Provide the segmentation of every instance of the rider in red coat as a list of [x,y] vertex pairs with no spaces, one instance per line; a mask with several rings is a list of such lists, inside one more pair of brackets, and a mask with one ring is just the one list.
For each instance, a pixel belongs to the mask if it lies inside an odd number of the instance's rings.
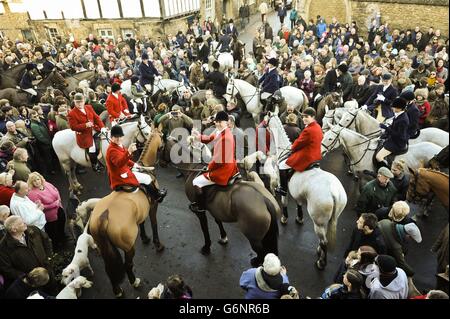
[[120,92],[121,87],[119,83],[114,83],[111,87],[111,92],[108,97],[106,101],[106,108],[108,112],[110,120],[112,126],[114,126],[119,119],[122,119],[130,115],[127,102]]
[[88,149],[89,158],[94,171],[100,171],[101,167],[98,162],[96,149],[93,136],[96,132],[100,132],[105,127],[99,116],[96,114],[91,105],[85,105],[85,99],[83,94],[77,93],[74,97],[75,106],[68,114],[68,122],[70,129],[76,132],[76,141],[79,147],[83,149]]
[[239,172],[235,157],[235,148],[233,135],[228,127],[228,113],[221,111],[216,114],[215,119],[216,131],[212,134],[208,136],[202,135],[197,131],[193,130],[194,137],[204,143],[214,142],[213,158],[212,159],[208,166],[208,172],[197,177],[193,180],[193,184],[196,191],[196,201],[189,206],[192,211],[196,213],[204,211],[202,199],[202,187],[215,184],[223,186],[227,185],[230,178]]
[[320,125],[316,122],[315,117],[316,113],[314,109],[308,106],[302,114],[303,121],[305,127],[299,136],[291,147],[292,154],[284,161],[281,162],[279,167],[280,171],[280,187],[276,191],[285,197],[287,195],[288,173],[289,169],[294,169],[295,171],[302,172],[313,163],[322,159],[321,152],[321,146],[323,135]]
[[117,125],[111,128],[111,142],[106,153],[106,163],[111,189],[114,190],[119,186],[125,185],[130,186],[138,186],[142,184],[146,187],[148,194],[157,201],[162,202],[167,192],[164,190],[159,190],[156,186],[150,175],[131,170],[133,169],[138,169],[140,166],[131,160],[132,153],[136,150],[136,146],[133,142],[127,149],[122,145],[123,129]]

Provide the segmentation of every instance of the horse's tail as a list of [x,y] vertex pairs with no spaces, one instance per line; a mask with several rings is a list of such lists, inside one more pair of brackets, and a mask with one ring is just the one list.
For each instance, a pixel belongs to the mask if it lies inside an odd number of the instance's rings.
[[331,197],[333,198],[333,203],[332,214],[328,224],[327,231],[327,239],[328,245],[329,250],[333,250],[335,248],[336,240],[337,219],[337,202],[335,194]]
[[279,232],[277,218],[277,212],[276,208],[270,200],[265,196],[264,199],[266,206],[269,211],[271,219],[269,229],[262,241],[263,248],[265,249],[265,253],[273,253],[278,256],[278,238]]
[[105,265],[105,269],[110,279],[113,286],[119,285],[123,281],[125,277],[125,269],[123,260],[121,255],[118,249],[112,243],[109,238],[107,233],[107,229],[109,222],[108,215],[109,217],[109,210],[107,209],[100,215],[99,220],[98,228],[96,232],[95,241],[99,249],[104,260]]

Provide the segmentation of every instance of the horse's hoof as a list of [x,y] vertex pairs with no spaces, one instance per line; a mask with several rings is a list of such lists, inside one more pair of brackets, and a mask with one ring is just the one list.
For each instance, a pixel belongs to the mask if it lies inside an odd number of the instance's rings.
[[124,293],[122,288],[119,289],[121,290],[117,293],[115,293],[115,297],[118,298],[122,298],[124,297]]
[[320,258],[321,253],[321,249],[319,245],[316,250],[317,257],[318,255]]
[[304,221],[303,218],[301,218],[297,216],[295,220],[297,224],[302,225],[303,225]]
[[351,171],[347,171],[347,175],[352,176],[353,174],[353,172]]
[[138,288],[139,287],[141,282],[140,278],[136,278],[133,284],[131,285],[135,288]]
[[157,252],[162,252],[165,248],[165,246],[163,244],[159,243],[155,243],[155,248]]
[[204,246],[203,246],[201,250],[201,253],[206,256],[207,254],[208,256],[211,252],[211,251],[210,247]]
[[260,266],[262,262],[261,261],[258,257],[253,257],[255,258],[252,258],[250,262],[252,267],[254,267],[255,268]]
[[324,270],[326,265],[327,264],[321,261],[319,259],[315,264],[318,270]]
[[228,239],[226,235],[224,238],[220,238],[218,241],[218,243],[222,245],[226,245],[228,243]]
[[151,241],[150,238],[146,237],[141,237],[142,242],[144,245],[148,245],[150,242]]
[[284,216],[282,216],[280,220],[280,221],[282,225],[286,225],[287,224],[287,220],[288,218]]

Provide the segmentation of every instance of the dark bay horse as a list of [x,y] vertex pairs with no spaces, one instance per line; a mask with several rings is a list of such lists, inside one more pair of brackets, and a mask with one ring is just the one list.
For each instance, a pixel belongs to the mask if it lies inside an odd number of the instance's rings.
[[[257,182],[243,181],[241,180],[229,186],[224,187],[216,186],[208,186],[203,189],[203,194],[206,198],[206,203],[205,207],[214,218],[219,227],[221,235],[221,240],[226,239],[226,234],[221,222],[230,223],[237,223],[240,231],[247,237],[253,250],[256,252],[257,256],[250,261],[253,266],[257,266],[261,264],[266,254],[271,253],[278,254],[278,227],[277,220],[281,215],[281,210],[276,200],[271,193]],[[194,201],[195,194],[192,183],[193,179],[203,172],[202,169],[204,165],[201,161],[203,149],[209,151],[207,147],[198,148],[184,145],[179,141],[171,146],[179,146],[181,151],[185,151],[180,164],[174,164],[178,169],[186,172],[185,193],[190,201]],[[211,241],[208,228],[206,213],[200,213],[196,215],[199,219],[205,242],[201,252],[204,254],[210,254]],[[175,152],[169,151],[169,155]]]
[[[114,191],[96,203],[89,220],[89,231],[99,248],[105,264],[105,270],[111,282],[114,294],[118,298],[123,296],[123,291],[120,285],[127,273],[129,281],[136,289],[140,284],[140,279],[136,277],[133,271],[133,260],[135,253],[135,243],[139,229],[141,238],[145,244],[149,243],[149,239],[146,234],[144,226],[144,222],[149,214],[152,223],[153,241],[157,251],[161,251],[165,248],[160,242],[158,237],[156,216],[158,204],[154,199],[147,197],[141,189],[133,192]],[[138,162],[145,166],[155,165],[156,156],[161,144],[161,135],[158,130],[154,130],[149,138]],[[125,263],[119,250],[124,251],[125,257]],[[155,180],[155,175],[151,177]]]
[[[18,107],[24,105],[29,105],[29,98],[30,94],[24,91],[13,88],[6,88],[1,90],[0,91],[0,99],[8,99],[11,105]],[[66,83],[63,77],[55,70],[54,70],[44,79],[37,85],[38,101],[40,98],[47,88],[47,87],[52,86],[55,88],[60,88],[65,87]]]
[[14,66],[5,71],[0,72],[0,89],[11,88],[15,88],[19,83],[24,73],[26,66],[27,63],[23,63]]
[[343,104],[342,94],[338,92],[331,92],[323,97],[318,103],[317,106],[317,112],[316,119],[321,126],[322,124],[322,120],[325,115],[327,111],[327,109],[330,110],[335,109],[342,106]]

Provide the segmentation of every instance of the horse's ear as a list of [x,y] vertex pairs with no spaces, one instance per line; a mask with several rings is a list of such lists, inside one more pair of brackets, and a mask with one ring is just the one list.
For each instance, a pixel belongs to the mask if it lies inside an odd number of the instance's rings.
[[414,176],[418,173],[413,169],[410,167],[408,167],[408,169],[411,175]]

